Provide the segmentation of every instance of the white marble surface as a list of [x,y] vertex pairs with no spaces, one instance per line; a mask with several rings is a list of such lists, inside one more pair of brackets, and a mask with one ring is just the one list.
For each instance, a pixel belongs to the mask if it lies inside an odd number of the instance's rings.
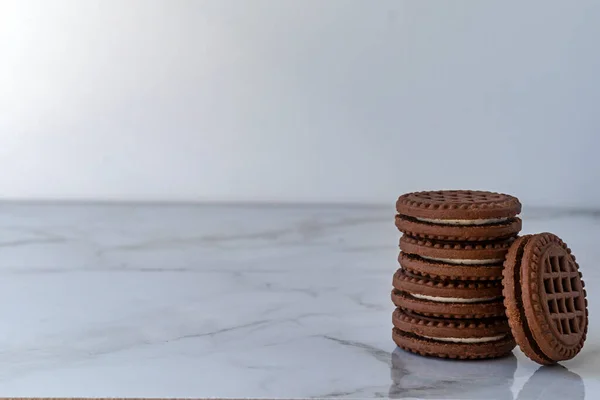
[[178,206],[1,204],[0,213],[0,396],[237,397],[281,398],[328,397],[362,398],[383,397],[404,398],[593,399],[600,396],[600,338],[594,312],[599,299],[594,290],[600,282],[600,213],[532,210],[525,214],[524,232],[551,231],[564,238],[578,257],[587,285],[591,311],[590,335],[582,353],[561,368],[539,367],[516,350],[513,356],[501,360],[478,362],[445,361],[420,357],[396,350],[391,338],[391,277],[397,266],[397,239],[392,208],[348,206]]

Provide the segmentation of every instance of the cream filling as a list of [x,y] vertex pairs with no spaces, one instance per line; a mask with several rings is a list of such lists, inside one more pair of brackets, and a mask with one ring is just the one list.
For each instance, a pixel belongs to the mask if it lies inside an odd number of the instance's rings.
[[504,259],[459,259],[441,258],[433,257],[421,256],[422,258],[435,261],[438,261],[450,264],[465,265],[482,265],[495,264],[500,263],[504,261]]
[[446,342],[463,343],[481,343],[495,341],[503,338],[507,335],[499,335],[497,336],[484,337],[472,338],[463,338],[443,337],[439,337],[421,336],[433,340]]
[[470,220],[462,219],[437,219],[423,218],[415,217],[417,220],[436,224],[449,225],[463,226],[472,225],[482,225],[495,224],[509,220],[511,218],[501,218],[479,219]]
[[416,298],[426,300],[437,302],[448,303],[471,303],[487,301],[498,299],[499,297],[475,298],[461,298],[445,297],[441,297],[429,296],[420,294],[410,293],[410,295]]

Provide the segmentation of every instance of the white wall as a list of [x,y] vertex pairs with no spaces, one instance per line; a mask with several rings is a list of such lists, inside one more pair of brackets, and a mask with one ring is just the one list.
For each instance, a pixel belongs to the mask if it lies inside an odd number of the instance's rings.
[[530,204],[600,206],[600,1],[516,1],[217,0],[211,1],[147,0],[0,0],[0,198],[54,198],[210,200],[365,201],[391,204],[401,192],[425,188],[486,188],[514,193]]

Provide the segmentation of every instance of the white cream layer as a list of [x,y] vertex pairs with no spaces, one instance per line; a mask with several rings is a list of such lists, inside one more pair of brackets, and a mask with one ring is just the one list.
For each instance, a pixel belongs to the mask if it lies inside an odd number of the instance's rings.
[[511,218],[501,218],[479,219],[470,220],[458,219],[436,219],[422,218],[416,217],[417,220],[436,224],[449,225],[463,226],[474,225],[482,225],[495,224],[509,220]]
[[505,259],[457,259],[441,258],[433,257],[421,256],[422,258],[435,261],[438,261],[450,264],[463,265],[484,265],[502,263]]
[[487,301],[498,299],[499,297],[475,298],[463,298],[443,297],[429,296],[420,294],[410,293],[410,295],[416,298],[426,300],[437,302],[448,303],[471,303]]
[[500,335],[496,336],[487,337],[469,338],[463,338],[443,337],[439,337],[421,336],[433,340],[446,342],[463,343],[481,343],[494,341],[499,340],[505,337],[507,335]]

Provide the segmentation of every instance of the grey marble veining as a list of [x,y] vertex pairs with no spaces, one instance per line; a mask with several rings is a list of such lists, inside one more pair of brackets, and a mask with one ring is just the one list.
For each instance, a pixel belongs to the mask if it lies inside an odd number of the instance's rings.
[[477,362],[447,361],[420,357],[396,349],[391,339],[391,277],[396,268],[398,233],[393,224],[393,208],[350,206],[295,206],[205,205],[201,206],[0,204],[0,254],[0,396],[337,398],[422,398],[573,399],[596,398],[600,392],[600,344],[594,310],[599,300],[594,290],[600,281],[596,260],[600,259],[600,215],[591,211],[525,210],[524,232],[553,231],[569,243],[580,262],[588,290],[591,314],[589,339],[581,355],[559,367],[539,367],[515,349],[514,355],[500,360]]

